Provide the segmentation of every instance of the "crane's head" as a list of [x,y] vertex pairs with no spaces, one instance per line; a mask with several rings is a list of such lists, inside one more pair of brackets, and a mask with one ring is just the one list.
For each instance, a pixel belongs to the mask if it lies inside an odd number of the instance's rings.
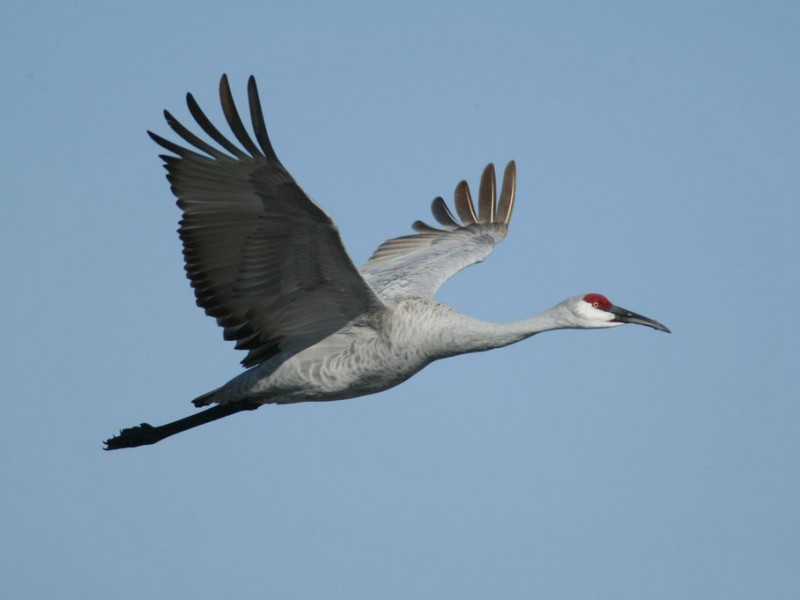
[[604,296],[597,293],[590,293],[570,298],[561,303],[568,314],[573,326],[581,328],[597,328],[612,327],[628,323],[644,325],[662,331],[671,333],[667,327],[656,321],[615,305]]

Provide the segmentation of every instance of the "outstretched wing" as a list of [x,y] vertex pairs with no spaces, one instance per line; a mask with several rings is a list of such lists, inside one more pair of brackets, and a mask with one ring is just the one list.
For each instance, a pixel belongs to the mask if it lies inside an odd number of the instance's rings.
[[400,297],[416,297],[431,298],[445,281],[462,269],[485,259],[506,234],[513,210],[516,182],[516,169],[514,161],[510,161],[505,169],[499,203],[497,199],[495,169],[491,163],[484,169],[480,184],[478,210],[477,215],[467,182],[462,180],[455,189],[455,206],[460,222],[451,212],[441,197],[434,198],[431,213],[442,226],[439,230],[417,220],[412,226],[417,234],[388,240],[378,248],[361,271],[369,285],[386,301]]
[[172,188],[183,214],[179,229],[187,273],[199,305],[223,327],[225,339],[236,340],[236,348],[250,351],[241,363],[250,368],[282,350],[298,351],[321,340],[366,311],[379,310],[384,305],[362,277],[344,248],[333,220],[305,194],[278,159],[269,140],[254,79],[251,75],[248,85],[250,115],[257,145],[246,131],[234,103],[226,75],[220,80],[220,97],[224,115],[241,148],[224,136],[207,118],[190,93],[187,97],[188,109],[199,126],[219,147],[198,138],[165,110],[166,122],[192,149],[174,143],[148,131],[153,140],[176,156],[162,155]]

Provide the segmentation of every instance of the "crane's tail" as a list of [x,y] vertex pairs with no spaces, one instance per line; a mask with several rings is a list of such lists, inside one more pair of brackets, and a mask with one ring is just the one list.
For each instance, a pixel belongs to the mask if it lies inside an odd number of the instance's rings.
[[203,394],[199,396],[192,400],[192,404],[197,407],[207,406],[216,402],[215,397],[221,388],[217,388],[213,390]]

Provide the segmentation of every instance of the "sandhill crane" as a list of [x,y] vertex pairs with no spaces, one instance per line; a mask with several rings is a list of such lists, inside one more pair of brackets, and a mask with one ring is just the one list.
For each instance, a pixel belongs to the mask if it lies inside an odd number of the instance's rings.
[[256,409],[263,404],[346,399],[382,391],[399,384],[436,359],[510,345],[540,332],[568,328],[606,328],[632,322],[669,333],[665,325],[612,304],[605,296],[595,293],[576,295],[533,317],[503,325],[474,319],[432,299],[441,285],[456,272],[486,258],[507,233],[515,198],[516,166],[512,160],[506,167],[498,201],[494,165],[482,171],[476,212],[467,182],[461,181],[455,189],[455,216],[440,196],[433,201],[432,212],[440,228],[417,221],[411,226],[417,233],[384,241],[364,266],[357,269],[345,250],[333,220],[305,194],[279,160],[268,137],[254,77],[248,80],[248,100],[255,142],[247,132],[234,103],[226,75],[220,80],[220,97],[225,118],[240,147],[224,136],[208,119],[190,93],[186,100],[192,117],[218,147],[198,138],[167,111],[163,112],[170,128],[192,148],[181,146],[149,131],[150,137],[172,154],[163,155],[167,176],[183,214],[179,229],[187,273],[199,304],[224,330],[224,337],[248,352],[242,363],[248,369],[224,385],[193,400],[194,406],[217,406],[158,428],[145,423],[125,430],[105,442],[107,450],[151,444],[182,431],[240,411]]

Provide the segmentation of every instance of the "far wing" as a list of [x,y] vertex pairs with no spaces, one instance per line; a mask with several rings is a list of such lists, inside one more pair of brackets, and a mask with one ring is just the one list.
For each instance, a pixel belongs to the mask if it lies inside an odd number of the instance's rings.
[[506,235],[514,204],[516,177],[515,163],[511,160],[506,167],[499,202],[497,198],[495,169],[491,163],[485,168],[481,179],[477,215],[467,182],[462,180],[455,189],[455,207],[460,221],[451,212],[442,198],[438,197],[432,202],[432,213],[443,228],[435,228],[418,221],[412,225],[417,234],[388,240],[378,248],[361,271],[369,285],[386,301],[401,297],[416,297],[431,298],[445,281],[462,269],[485,259]]
[[186,100],[193,118],[218,147],[198,138],[165,110],[167,124],[194,149],[183,147],[150,132],[151,138],[176,156],[162,155],[174,193],[183,212],[179,230],[188,275],[199,305],[224,328],[224,338],[237,341],[236,348],[250,351],[241,363],[250,368],[282,350],[298,351],[320,341],[360,315],[383,308],[383,304],[358,271],[342,245],[337,228],[329,216],[305,194],[277,158],[267,134],[254,78],[249,78],[248,89],[250,115],[257,144],[246,131],[235,106],[226,75],[220,80],[220,97],[226,121],[241,147],[230,141],[207,118],[189,93]]

